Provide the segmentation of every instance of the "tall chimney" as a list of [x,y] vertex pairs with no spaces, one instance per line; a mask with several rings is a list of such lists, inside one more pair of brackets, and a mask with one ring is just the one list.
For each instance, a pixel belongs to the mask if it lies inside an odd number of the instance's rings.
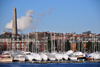
[[17,17],[16,12],[16,8],[14,6],[13,11],[13,17],[12,30],[12,34],[15,35],[17,34]]

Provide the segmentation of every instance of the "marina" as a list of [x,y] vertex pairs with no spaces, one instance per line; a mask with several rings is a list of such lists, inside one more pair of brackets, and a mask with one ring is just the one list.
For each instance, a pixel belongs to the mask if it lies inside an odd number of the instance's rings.
[[[80,52],[74,52],[71,50],[70,50],[65,53],[58,53],[54,52],[50,53],[46,52],[48,53],[44,52],[46,53],[43,52],[39,53],[27,52],[23,51],[25,52],[17,50],[16,50],[13,50],[9,51],[5,51],[7,52],[4,51],[4,53],[3,52],[2,53],[0,56],[0,62],[2,63],[3,62],[7,63],[8,62],[15,62],[15,61],[19,62],[23,62],[36,63],[79,63],[94,62],[100,62],[100,52],[96,52],[88,54],[87,54]],[[87,58],[91,58],[92,59],[87,59]],[[67,56],[67,60],[66,58]],[[4,55],[5,52],[6,54],[5,53]]]
[[100,67],[100,22],[100,14],[100,1],[98,0],[78,0],[80,1],[74,0],[62,0],[64,1],[58,0],[38,0],[40,1],[34,0],[26,0],[22,1],[22,0],[19,1],[15,0],[11,1],[11,0],[8,1],[0,0],[0,6],[1,4],[0,11],[1,9],[0,16],[0,63],[0,67]]

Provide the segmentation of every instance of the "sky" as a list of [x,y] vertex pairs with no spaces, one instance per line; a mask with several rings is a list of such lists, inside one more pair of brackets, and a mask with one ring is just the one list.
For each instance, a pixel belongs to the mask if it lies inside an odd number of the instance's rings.
[[0,0],[0,33],[1,35],[3,31],[9,31],[11,32],[12,27],[13,11],[14,6],[17,10],[17,26],[20,34],[21,33],[27,33],[37,31],[41,32],[45,31],[65,33],[72,33],[73,31],[78,34],[82,34],[80,33],[87,31],[92,31],[90,32],[99,34],[100,32],[100,0]]

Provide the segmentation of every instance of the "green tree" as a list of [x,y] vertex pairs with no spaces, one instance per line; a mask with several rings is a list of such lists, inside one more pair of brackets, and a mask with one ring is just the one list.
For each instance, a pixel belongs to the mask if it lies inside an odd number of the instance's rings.
[[79,47],[80,51],[82,51],[82,46],[83,48],[82,42],[80,42]]
[[29,51],[32,52],[32,42],[30,42],[29,45]]
[[97,50],[98,52],[98,47],[99,45],[97,41],[97,43]]
[[51,52],[51,42],[52,41],[48,40],[48,51]]
[[55,51],[57,51],[58,52],[57,41],[56,39],[55,41]]
[[79,45],[80,44],[76,43],[76,51],[79,51]]
[[70,50],[71,46],[69,41],[68,39],[65,43],[65,51],[66,51]]
[[86,51],[91,52],[92,52],[92,41],[91,43],[90,41],[86,43]]

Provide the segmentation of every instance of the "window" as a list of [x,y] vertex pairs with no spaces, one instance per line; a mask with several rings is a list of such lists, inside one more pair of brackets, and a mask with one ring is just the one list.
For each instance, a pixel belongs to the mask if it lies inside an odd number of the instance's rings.
[[24,43],[22,41],[21,48],[24,48]]
[[13,41],[12,43],[12,48],[14,48],[14,44],[15,45]]
[[19,48],[19,42],[17,42],[17,48]]

